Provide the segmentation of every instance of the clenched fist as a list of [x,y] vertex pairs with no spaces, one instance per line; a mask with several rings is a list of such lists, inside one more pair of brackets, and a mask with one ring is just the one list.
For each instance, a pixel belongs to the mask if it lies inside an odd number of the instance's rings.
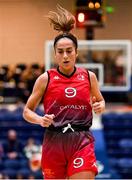
[[41,120],[40,125],[43,127],[48,127],[55,122],[52,120],[56,117],[55,116],[54,114],[45,114],[42,118],[41,116]]

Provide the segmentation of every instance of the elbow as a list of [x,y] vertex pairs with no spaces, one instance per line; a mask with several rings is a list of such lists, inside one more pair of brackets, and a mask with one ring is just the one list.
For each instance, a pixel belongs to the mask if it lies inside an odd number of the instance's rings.
[[26,111],[29,111],[25,108],[24,108],[22,116],[23,116],[23,119],[27,121],[27,116],[28,112]]

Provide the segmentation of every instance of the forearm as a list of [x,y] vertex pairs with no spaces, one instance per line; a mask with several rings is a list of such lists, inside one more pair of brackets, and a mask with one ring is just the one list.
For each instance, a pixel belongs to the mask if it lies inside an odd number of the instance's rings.
[[31,123],[36,124],[40,124],[41,121],[40,116],[33,111],[27,108],[25,108],[23,112],[23,116],[25,120]]
[[26,107],[23,112],[23,116],[26,121],[31,122],[29,123],[37,124],[43,127],[48,127],[55,122],[53,120],[55,116],[54,114],[45,114],[44,116],[40,116],[37,114],[32,110]]

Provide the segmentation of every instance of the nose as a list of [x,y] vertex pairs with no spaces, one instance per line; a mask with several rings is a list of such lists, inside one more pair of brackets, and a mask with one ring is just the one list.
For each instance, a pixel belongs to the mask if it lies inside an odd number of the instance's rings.
[[64,57],[63,55],[64,59],[68,59],[66,58],[68,57],[66,52],[64,52]]

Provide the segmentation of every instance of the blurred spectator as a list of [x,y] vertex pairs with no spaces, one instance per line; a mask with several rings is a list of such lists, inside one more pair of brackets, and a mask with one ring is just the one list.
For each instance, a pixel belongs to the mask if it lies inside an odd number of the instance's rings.
[[29,138],[27,141],[27,143],[24,148],[24,150],[25,156],[29,159],[31,159],[34,153],[41,153],[41,146],[35,143],[35,140],[33,138]]
[[104,63],[103,61],[104,65],[105,77],[104,78],[105,84],[106,84],[110,85],[115,84],[115,62],[113,58],[111,56],[109,51],[106,51],[104,54]]
[[30,95],[31,94],[33,86],[36,80],[42,73],[42,72],[38,64],[33,64],[30,68],[30,75],[27,80],[27,87],[29,91]]
[[115,70],[116,84],[120,86],[121,85],[125,85],[126,81],[125,78],[126,78],[124,74],[124,70],[126,65],[125,60],[124,52],[121,50],[116,54],[115,58],[114,56],[115,62]]
[[[43,73],[44,71],[44,65],[40,65],[36,63],[28,65],[24,64],[10,65],[11,66],[5,65],[0,67],[0,92],[1,90],[0,96],[3,97],[10,97],[13,91],[13,95],[12,96],[16,98],[12,99],[16,101],[21,100],[22,102],[26,102],[28,97],[32,90],[34,83],[39,75]],[[3,99],[2,101],[4,101]]]
[[7,134],[7,138],[3,145],[4,153],[5,158],[12,159],[18,159],[22,157],[23,155],[23,147],[22,143],[18,140],[17,136],[17,132],[15,131],[16,130],[10,129]]
[[6,65],[5,65],[1,67],[0,70],[0,81],[6,81],[4,82],[8,81],[8,77],[7,76],[9,69],[10,68]]
[[36,144],[34,139],[33,138],[29,138],[25,147],[24,148],[25,155],[29,160],[29,164],[30,168],[32,171],[36,171],[40,170],[41,164],[41,156],[42,146],[38,144]]
[[11,130],[8,130],[7,135],[7,140],[6,138],[3,144],[4,156],[3,160],[4,166],[4,171],[3,169],[4,174],[9,175],[7,176],[11,179],[16,179],[16,176],[17,172],[21,167],[21,162],[23,162],[25,157],[24,158],[23,147],[24,147],[21,142],[18,138],[17,136],[17,132],[13,129],[9,129]]

